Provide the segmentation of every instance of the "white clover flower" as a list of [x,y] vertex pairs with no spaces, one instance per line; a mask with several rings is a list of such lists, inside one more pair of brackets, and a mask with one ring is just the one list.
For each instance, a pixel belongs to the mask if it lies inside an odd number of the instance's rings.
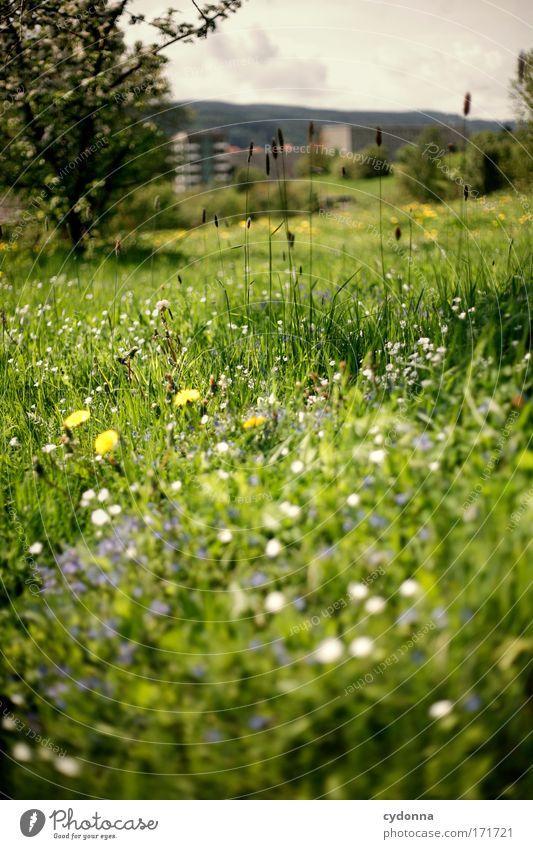
[[385,609],[386,601],[383,597],[375,596],[368,599],[365,604],[365,609],[368,614],[372,615],[380,613]]
[[93,524],[99,527],[104,525],[110,521],[110,516],[104,509],[98,508],[92,512],[91,517]]
[[108,511],[111,516],[115,516],[119,515],[122,511],[121,505],[117,504],[112,504],[108,509]]
[[369,591],[367,586],[362,583],[353,582],[348,585],[348,594],[353,601],[361,600],[367,597]]
[[412,579],[407,579],[400,585],[399,590],[400,595],[404,597],[411,597],[419,593],[420,589],[420,585],[416,580]]
[[32,750],[27,744],[23,743],[16,743],[13,747],[12,754],[15,759],[20,762],[28,762],[32,760]]
[[52,443],[47,443],[42,447],[42,451],[45,453],[49,454],[51,453],[57,449],[56,445]]
[[218,533],[218,540],[222,543],[226,544],[230,542],[233,537],[232,533],[229,529],[225,528]]
[[354,657],[364,658],[370,656],[374,650],[375,644],[371,638],[366,636],[362,636],[354,639],[349,646],[349,653]]
[[30,546],[28,550],[30,554],[35,555],[39,555],[42,553],[43,549],[43,544],[39,541],[35,542]]
[[170,488],[173,492],[177,492],[181,490],[182,486],[182,482],[180,480],[176,480],[170,484]]
[[300,460],[295,460],[291,465],[291,470],[293,474],[299,474],[304,471],[304,463]]
[[377,449],[370,452],[369,457],[370,462],[377,464],[381,464],[385,461],[386,454],[385,450],[381,449]]
[[297,518],[301,511],[300,507],[291,503],[287,501],[285,501],[280,504],[280,509],[287,517],[292,518]]
[[448,700],[442,700],[436,702],[431,705],[428,711],[429,715],[432,719],[440,719],[445,717],[452,712],[454,706],[452,701]]
[[80,772],[80,766],[78,761],[71,757],[66,756],[64,757],[59,757],[54,761],[54,765],[57,771],[68,777],[76,777]]
[[347,499],[347,503],[349,507],[355,507],[359,506],[360,502],[360,497],[357,493],[353,493],[349,495]]
[[284,607],[286,602],[285,597],[282,592],[277,591],[273,591],[266,596],[265,603],[265,610],[270,613],[277,613]]
[[10,439],[9,444],[10,447],[18,447],[20,443],[19,442],[18,438],[15,436]]
[[229,451],[229,446],[227,442],[223,441],[220,441],[215,447],[216,451],[221,454],[226,453]]
[[314,656],[317,661],[324,664],[332,663],[340,659],[344,651],[344,647],[342,643],[339,639],[331,637],[324,640],[318,645],[314,653]]
[[92,489],[88,489],[82,493],[81,498],[81,502],[82,506],[87,506],[88,503],[96,497],[96,492]]
[[281,543],[277,539],[273,538],[268,541],[265,549],[265,553],[267,557],[271,558],[275,558],[281,553],[282,547]]
[[109,495],[109,491],[107,488],[103,488],[98,494],[97,496],[97,500],[101,503],[105,502],[108,499]]

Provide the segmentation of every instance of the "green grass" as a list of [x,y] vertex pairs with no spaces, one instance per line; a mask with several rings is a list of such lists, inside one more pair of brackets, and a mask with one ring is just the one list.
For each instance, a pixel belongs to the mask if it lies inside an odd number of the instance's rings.
[[[412,798],[524,798],[531,788],[530,703],[530,530],[533,511],[530,366],[531,228],[517,200],[506,195],[467,206],[433,207],[402,202],[393,177],[383,181],[386,280],[382,278],[375,187],[351,186],[355,203],[313,215],[313,279],[308,279],[308,213],[289,219],[295,250],[288,252],[280,215],[255,218],[248,232],[249,271],[243,269],[245,227],[233,220],[195,229],[125,236],[121,256],[99,244],[84,258],[72,258],[56,244],[5,251],[2,269],[2,500],[5,538],[0,564],[3,587],[0,632],[5,663],[2,687],[4,792],[17,798],[105,797]],[[94,457],[94,437],[110,427],[120,432],[120,443],[109,458]],[[87,406],[92,417],[61,441],[65,416]],[[176,391],[197,388],[201,398],[184,409],[172,405]],[[94,524],[96,510],[106,510],[107,524]],[[337,192],[321,179],[318,196]],[[261,418],[257,427],[242,427],[253,415]],[[168,299],[171,315],[155,306]]]

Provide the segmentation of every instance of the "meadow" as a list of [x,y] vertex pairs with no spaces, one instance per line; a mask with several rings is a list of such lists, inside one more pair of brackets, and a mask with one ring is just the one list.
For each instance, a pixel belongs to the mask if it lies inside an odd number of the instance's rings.
[[[74,255],[44,230],[36,244],[2,242],[2,492],[5,538],[0,561],[1,601],[3,793],[16,798],[524,798],[531,792],[530,547],[533,512],[531,380],[532,213],[528,201],[514,191],[444,204],[408,202],[393,176],[382,180],[381,219],[377,180],[349,184],[316,178],[317,211],[287,211],[282,186],[268,216],[244,209],[232,218],[217,217],[217,191],[205,195],[206,221],[191,229],[162,231],[149,224],[136,234],[105,233],[82,255]],[[353,199],[343,207],[334,197],[349,193]]]

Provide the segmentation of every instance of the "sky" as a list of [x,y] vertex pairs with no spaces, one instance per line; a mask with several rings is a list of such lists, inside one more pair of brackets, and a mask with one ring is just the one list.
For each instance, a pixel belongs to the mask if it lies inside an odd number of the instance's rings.
[[[350,110],[438,111],[460,113],[465,91],[472,92],[472,118],[506,121],[513,117],[513,106],[509,96],[510,80],[515,74],[518,51],[533,48],[533,3],[529,0],[506,0],[500,3],[479,0],[320,0],[244,0],[242,8],[206,39],[190,45],[176,45],[168,50],[170,64],[166,67],[176,101],[193,104],[195,100],[222,100],[235,103],[267,103]],[[133,0],[131,8],[152,17],[171,5],[154,0]],[[185,20],[194,20],[194,10],[187,0],[178,4]]]

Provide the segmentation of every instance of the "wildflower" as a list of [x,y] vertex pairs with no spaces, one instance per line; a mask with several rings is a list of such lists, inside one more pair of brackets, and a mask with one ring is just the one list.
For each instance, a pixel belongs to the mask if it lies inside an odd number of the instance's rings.
[[348,506],[353,507],[357,507],[360,503],[360,498],[358,494],[354,493],[353,493],[348,496],[347,501]]
[[170,486],[171,490],[174,492],[181,490],[182,486],[182,482],[179,480],[175,480],[177,481],[172,482]]
[[17,761],[22,762],[29,762],[32,758],[32,753],[31,749],[27,744],[23,743],[16,743],[13,748],[12,752],[13,756]]
[[431,705],[428,712],[430,717],[433,719],[440,719],[445,717],[450,714],[453,709],[453,703],[449,700],[443,700],[436,702]]
[[362,658],[370,656],[372,654],[374,647],[374,641],[369,637],[363,636],[357,638],[352,641],[349,647],[349,651],[352,656]]
[[218,535],[218,539],[220,542],[225,544],[231,542],[232,538],[232,534],[230,530],[225,528],[220,531]]
[[102,503],[103,502],[107,500],[109,496],[109,491],[107,488],[103,488],[98,494],[97,496],[97,500]]
[[371,615],[379,613],[383,611],[386,605],[385,599],[379,596],[375,596],[368,599],[365,605],[365,609],[367,613]]
[[57,446],[55,444],[51,443],[47,443],[42,447],[42,451],[45,453],[49,454],[56,450]]
[[182,407],[199,400],[200,398],[200,394],[198,390],[194,389],[183,389],[178,392],[174,399],[174,405],[178,407]]
[[164,310],[169,309],[170,305],[169,301],[165,299],[163,299],[156,302],[156,309],[160,311]]
[[368,588],[365,584],[353,582],[348,585],[348,594],[353,601],[363,600],[368,594]]
[[18,447],[20,443],[19,442],[18,438],[15,436],[10,439],[9,444],[10,447]]
[[287,501],[285,501],[280,504],[280,509],[287,517],[292,518],[297,518],[301,511],[300,507],[291,503]]
[[299,474],[303,472],[304,468],[304,463],[299,460],[295,460],[291,465],[291,470],[293,474]]
[[344,651],[343,645],[339,639],[335,638],[325,638],[318,646],[314,654],[316,660],[320,663],[331,663],[340,659]]
[[281,543],[277,539],[273,538],[268,541],[266,546],[265,551],[266,556],[272,559],[277,557],[280,553],[282,549]]
[[92,512],[91,517],[92,523],[98,527],[102,526],[110,521],[110,517],[108,513],[102,508],[98,508]]
[[265,603],[265,610],[270,613],[276,613],[280,611],[286,604],[285,597],[282,592],[277,591],[273,591],[266,596]]
[[242,425],[244,429],[249,429],[258,427],[264,424],[268,419],[264,416],[258,415],[260,416],[252,416],[245,421],[244,421]]
[[383,463],[384,459],[385,459],[386,453],[383,449],[378,449],[370,452],[369,459],[372,463],[379,464]]
[[119,435],[116,430],[110,429],[99,434],[96,438],[94,444],[95,452],[100,455],[105,455],[114,449],[118,443],[119,439]]
[[402,583],[399,588],[399,593],[404,597],[411,597],[417,594],[420,590],[420,586],[417,581],[412,579],[408,579]]
[[55,760],[54,765],[57,771],[68,777],[75,777],[79,775],[80,769],[78,761],[71,757],[59,757]]
[[229,450],[229,446],[227,442],[222,441],[222,442],[217,443],[216,448],[217,452],[220,453],[227,453]]
[[121,506],[117,504],[112,504],[108,509],[109,515],[114,516],[119,515],[122,511],[122,510]]
[[31,555],[40,555],[42,552],[43,548],[43,544],[40,542],[34,542],[29,548],[28,550]]

